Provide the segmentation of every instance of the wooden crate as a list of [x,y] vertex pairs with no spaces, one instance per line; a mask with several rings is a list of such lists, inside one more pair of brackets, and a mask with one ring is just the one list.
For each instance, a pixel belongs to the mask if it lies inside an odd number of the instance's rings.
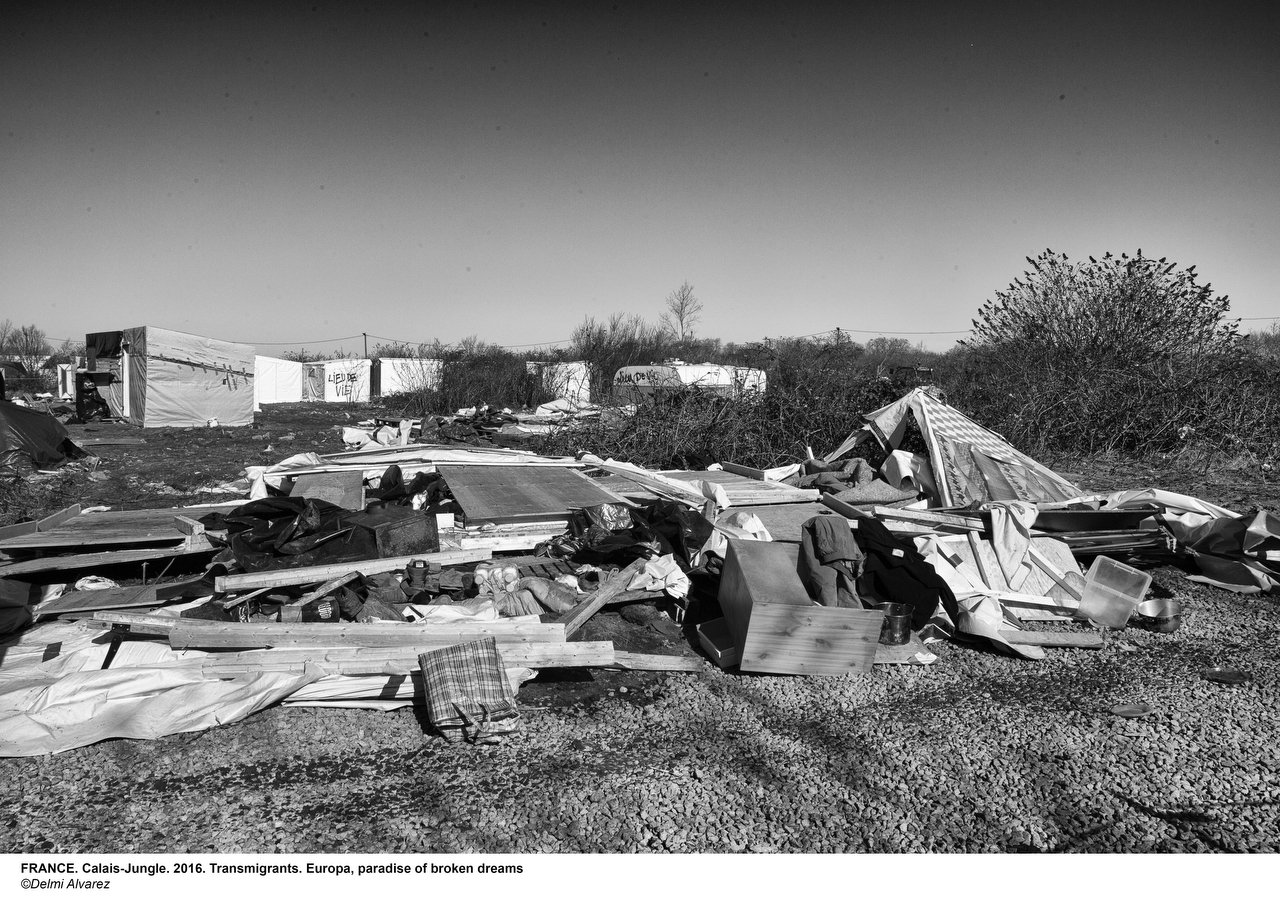
[[798,545],[742,540],[730,540],[718,597],[736,647],[740,650],[740,670],[770,673],[827,675],[868,672],[874,662],[883,616],[880,611],[817,606],[812,603],[797,571]]

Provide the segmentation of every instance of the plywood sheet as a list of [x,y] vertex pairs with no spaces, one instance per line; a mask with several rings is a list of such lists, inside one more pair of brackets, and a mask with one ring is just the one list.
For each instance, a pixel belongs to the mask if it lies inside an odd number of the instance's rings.
[[352,469],[297,477],[289,497],[319,499],[349,510],[362,510],[366,507],[363,470]]
[[76,591],[65,594],[41,606],[39,613],[41,617],[46,617],[63,614],[157,606],[162,604],[157,598],[155,585],[98,590]]
[[200,517],[212,511],[225,510],[236,505],[215,506],[217,507],[145,509],[81,514],[39,531],[11,537],[0,541],[0,550],[7,552],[32,550],[119,545],[124,546],[175,545],[183,543],[189,535],[188,531],[174,524],[177,516]]
[[[733,505],[801,504],[814,502],[820,494],[817,490],[795,488],[781,483],[756,479],[723,470],[709,471],[683,470],[666,470],[659,472],[662,476],[682,482],[704,481],[720,485]],[[648,493],[634,485],[620,486],[615,487],[620,493],[648,497]]]
[[461,466],[442,469],[442,473],[456,500],[463,510],[468,525],[567,520],[574,510],[600,504],[621,502],[620,497],[572,469],[547,466],[496,467],[482,466]]
[[[1016,588],[1009,584],[1002,572],[990,542],[983,540],[978,540],[980,558],[975,560],[970,541],[963,537],[947,537],[944,542],[963,560],[985,575],[989,581],[988,586],[993,590],[1043,596],[1058,602],[1075,601],[1050,576],[1032,563],[1029,557],[1024,562],[1025,577]],[[1082,578],[1083,574],[1069,547],[1060,540],[1046,536],[1037,536],[1032,538],[1032,544],[1061,571],[1069,575],[1073,573]]]

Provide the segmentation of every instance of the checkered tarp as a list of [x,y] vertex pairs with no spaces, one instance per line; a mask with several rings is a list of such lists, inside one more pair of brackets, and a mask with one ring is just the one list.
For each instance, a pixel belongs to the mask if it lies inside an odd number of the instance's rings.
[[490,637],[420,654],[419,661],[424,680],[427,713],[430,724],[451,741],[462,739],[472,742],[495,742],[517,729],[519,717],[514,697],[494,638]]

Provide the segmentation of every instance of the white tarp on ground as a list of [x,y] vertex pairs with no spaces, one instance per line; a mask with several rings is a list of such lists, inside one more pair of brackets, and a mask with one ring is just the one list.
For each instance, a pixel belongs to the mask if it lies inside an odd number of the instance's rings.
[[304,367],[303,363],[257,354],[255,362],[254,390],[255,411],[263,404],[288,403],[303,401],[303,385]]
[[287,697],[323,674],[313,668],[303,673],[271,673],[227,680],[206,678],[195,668],[174,666],[174,662],[204,658],[203,652],[175,652],[162,642],[122,642],[108,669],[101,669],[111,646],[107,636],[80,623],[55,622],[36,626],[0,647],[0,756],[26,756],[60,752],[111,738],[153,739],[175,733],[198,731],[239,720]]
[[323,381],[323,402],[368,402],[371,394],[371,375],[372,361],[368,359],[342,359],[311,363],[307,367],[318,369]]
[[381,358],[377,360],[379,383],[376,394],[384,396],[400,393],[439,388],[443,369],[443,360],[424,358]]

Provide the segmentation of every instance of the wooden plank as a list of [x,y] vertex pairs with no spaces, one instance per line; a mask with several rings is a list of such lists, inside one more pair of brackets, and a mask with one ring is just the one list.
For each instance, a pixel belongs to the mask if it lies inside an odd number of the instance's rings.
[[719,465],[726,471],[739,476],[765,481],[765,475],[764,470],[739,464],[721,461]]
[[884,520],[895,520],[928,526],[940,526],[962,531],[984,532],[986,528],[981,520],[955,515],[928,511],[910,510],[880,506],[876,506],[871,509],[877,518]]
[[203,543],[186,547],[125,550],[53,556],[19,561],[0,567],[0,577],[15,577],[59,571],[133,564],[145,561],[200,555],[217,551],[201,536]]
[[[445,647],[458,643],[492,637],[503,647],[516,644],[562,642],[565,635],[563,626],[555,623],[541,623],[516,629],[490,628],[491,623],[427,625],[400,623],[400,629],[363,629],[361,623],[219,623],[216,629],[195,625],[198,620],[182,620],[168,631],[169,645],[176,650],[191,648],[212,650],[232,648],[360,648]],[[284,630],[280,626],[319,625],[320,629]]]
[[525,534],[497,535],[470,535],[459,537],[458,542],[460,549],[473,551],[486,549],[489,553],[511,551],[525,551],[533,549],[551,538],[564,532],[566,527],[562,526],[555,530]]
[[[674,480],[640,468],[605,460],[591,463],[592,465],[640,486],[650,493],[676,501],[698,509],[702,509],[705,499],[698,490],[693,488],[686,483]],[[616,489],[621,487],[611,483],[609,487]]]
[[1057,632],[1014,630],[1000,630],[998,634],[1001,639],[1009,643],[1043,647],[1057,647],[1087,649],[1098,649],[1103,647],[1103,639],[1099,632]]
[[574,510],[601,504],[625,503],[624,499],[573,469],[551,466],[546,467],[528,466],[500,468],[477,466],[460,466],[441,471],[457,503],[462,507],[468,525],[561,520],[567,520]]
[[325,565],[221,576],[215,579],[215,592],[228,593],[267,587],[293,586],[321,582],[351,572],[368,575],[404,569],[415,557],[443,566],[462,564],[492,559],[492,551],[488,549],[462,549],[393,558],[358,560]]
[[102,590],[72,591],[42,605],[39,611],[41,617],[45,617],[75,612],[89,612],[161,605],[153,586],[141,586],[137,587],[113,588]]
[[1063,615],[1045,610],[1028,610],[1018,609],[1014,611],[1018,619],[1025,622],[1041,622],[1074,623],[1079,624],[1081,620],[1068,615]]
[[702,672],[706,670],[706,664],[699,659],[683,656],[647,654],[614,650],[617,665],[620,669],[636,671],[695,672]]
[[271,591],[274,588],[268,587],[263,587],[243,594],[237,597],[228,599],[222,601],[222,606],[224,610],[232,609],[241,604],[258,597]]
[[301,618],[303,607],[331,593],[360,576],[358,572],[348,572],[325,582],[307,593],[295,602],[281,606],[281,616],[282,622]]
[[[203,513],[226,509],[225,505],[196,509],[177,508],[95,512],[87,514],[79,513],[79,504],[39,522],[36,531],[0,541],[0,548],[10,551],[116,545],[125,546],[186,542],[196,544],[190,537],[203,534],[204,527],[188,515],[195,512]],[[69,514],[74,509],[78,515]]]
[[175,529],[188,536],[202,534],[205,532],[204,526],[193,518],[179,514],[173,516],[173,525]]
[[[216,655],[162,666],[193,669],[211,678],[226,678],[246,674],[269,672],[300,672],[311,665],[327,675],[388,674],[408,674],[419,670],[417,655],[437,648],[427,645],[393,649],[355,649],[345,648],[277,649]],[[561,667],[617,667],[616,653],[611,641],[596,642],[570,642],[528,643],[503,647],[500,652],[506,667],[552,668]]]
[[69,520],[79,517],[82,512],[82,504],[76,503],[62,510],[49,515],[38,521],[37,530],[42,531],[50,530]]
[[998,565],[983,556],[981,539],[976,532],[968,532],[966,536],[972,555],[974,565],[980,574],[982,581],[988,588],[995,590],[1007,585]]
[[686,470],[663,470],[660,474],[669,479],[687,483],[701,481],[719,485],[723,488],[732,505],[813,503],[818,499],[820,492],[815,489],[802,489],[776,482],[765,480],[762,471],[759,479],[744,476],[725,469],[700,471]]
[[646,563],[646,559],[638,559],[613,575],[606,583],[602,583],[596,591],[568,612],[564,618],[565,636],[570,639],[601,608],[626,589],[628,585],[635,575],[644,570]]
[[818,500],[822,505],[851,520],[870,519],[871,515],[840,500],[829,494],[821,494]]
[[1032,561],[1064,591],[1076,600],[1081,599],[1082,594],[1080,589],[1069,579],[1066,573],[1061,570],[1032,543],[1028,550],[1028,554]]

